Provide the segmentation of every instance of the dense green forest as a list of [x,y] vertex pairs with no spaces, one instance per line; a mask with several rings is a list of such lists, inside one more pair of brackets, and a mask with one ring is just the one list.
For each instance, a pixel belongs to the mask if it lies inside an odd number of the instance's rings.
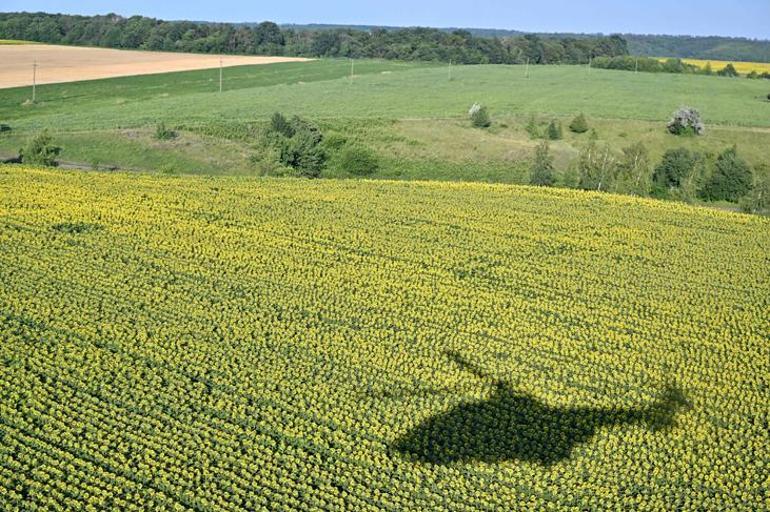
[[758,62],[770,62],[770,40],[756,40],[741,38],[733,38],[713,36],[705,37],[650,35],[623,35],[628,42],[629,50],[632,54],[662,57],[693,58],[697,59],[712,60]]
[[[628,43],[629,53],[633,55],[657,57],[690,58],[709,60],[764,62],[770,62],[770,40],[760,40],[736,37],[633,34],[620,34]],[[368,31],[382,29],[393,31],[402,29],[397,27],[362,25],[344,25],[310,24],[308,25],[282,25],[283,28],[290,28],[296,31],[311,31],[345,29],[352,29]],[[497,38],[503,39],[523,36],[524,32],[514,30],[479,28],[443,28],[442,31],[451,32],[458,30],[465,30],[478,37]],[[537,35],[544,39],[577,39],[595,37],[597,35],[565,33],[542,33]]]
[[138,16],[126,18],[113,14],[92,17],[38,13],[0,13],[0,38],[29,40],[58,44],[82,45],[118,48],[213,53],[289,55],[293,56],[371,58],[431,61],[451,61],[468,64],[563,63],[585,63],[594,57],[626,55],[628,51],[626,40],[618,36],[547,38],[531,35],[501,38],[475,36],[466,30],[446,31],[428,28],[412,28],[400,30],[373,29],[368,31],[349,28],[302,30],[280,27],[271,21],[253,25],[194,22],[185,21],[173,22]]

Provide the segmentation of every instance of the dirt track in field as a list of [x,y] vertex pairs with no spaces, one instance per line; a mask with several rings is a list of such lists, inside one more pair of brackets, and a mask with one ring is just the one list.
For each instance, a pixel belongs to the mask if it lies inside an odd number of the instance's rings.
[[[216,68],[220,67],[220,56],[178,53],[137,51],[61,46],[37,44],[31,45],[0,45],[0,89],[31,85],[33,76],[33,63],[37,62],[37,84],[59,83],[124,76],[142,75],[169,72]],[[231,66],[303,61],[308,59],[286,57],[236,56],[221,56],[223,66]]]

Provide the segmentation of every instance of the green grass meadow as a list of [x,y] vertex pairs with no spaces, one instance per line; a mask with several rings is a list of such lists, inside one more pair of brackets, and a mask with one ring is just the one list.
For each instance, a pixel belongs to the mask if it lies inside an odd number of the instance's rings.
[[[573,115],[583,111],[600,139],[617,150],[636,141],[645,141],[654,159],[671,147],[684,146],[715,153],[735,144],[751,164],[765,163],[770,142],[770,103],[767,99],[768,84],[763,81],[684,75],[631,73],[572,66],[532,66],[527,78],[523,66],[464,66],[452,68],[435,64],[356,60],[353,78],[350,60],[321,60],[309,62],[226,68],[224,92],[218,93],[218,69],[38,86],[38,103],[29,104],[30,88],[0,90],[0,121],[11,126],[11,131],[0,135],[0,156],[12,157],[31,135],[47,128],[64,149],[62,160],[132,169],[214,174],[259,174],[252,157],[259,149],[258,130],[275,111],[300,115],[319,123],[325,131],[373,149],[382,162],[376,178],[458,180],[521,183],[526,177],[528,160],[537,142],[523,129],[532,115],[542,124],[557,118],[565,126],[565,138],[552,144],[557,168],[567,168],[589,136],[570,134],[566,127]],[[705,137],[677,138],[666,133],[665,124],[672,111],[685,104],[700,109],[709,128]],[[494,123],[490,130],[473,130],[465,118],[468,107],[476,101],[485,104],[492,114]],[[160,120],[177,129],[179,138],[166,142],[153,140],[152,131]],[[332,160],[325,174],[330,177],[347,176]]]

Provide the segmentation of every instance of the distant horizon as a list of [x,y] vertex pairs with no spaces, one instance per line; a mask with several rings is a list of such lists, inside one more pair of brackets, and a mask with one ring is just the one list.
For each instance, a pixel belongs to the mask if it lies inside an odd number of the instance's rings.
[[595,0],[588,2],[553,0],[546,2],[534,0],[520,0],[503,4],[493,0],[479,0],[472,6],[458,0],[413,2],[406,0],[393,0],[386,5],[363,5],[352,0],[344,0],[323,4],[302,0],[288,0],[278,4],[256,6],[244,0],[222,0],[215,5],[191,4],[170,0],[166,2],[114,0],[105,2],[91,0],[75,2],[56,0],[6,0],[3,12],[42,12],[89,16],[112,13],[127,17],[138,15],[165,20],[244,24],[272,21],[280,25],[331,25],[403,28],[426,27],[443,29],[460,28],[551,34],[625,34],[659,36],[723,37],[770,42],[770,31],[767,26],[770,15],[770,3],[765,0],[744,0],[730,6],[719,0],[683,0],[674,4],[660,0],[651,0],[642,5],[621,3],[614,0]]
[[770,36],[765,38],[757,37],[714,34],[696,35],[685,33],[624,32],[590,32],[530,31],[516,28],[469,26],[441,26],[419,25],[396,25],[358,24],[310,22],[306,23],[282,22],[272,20],[250,21],[238,21],[222,22],[203,20],[174,19],[163,21],[180,22],[187,21],[191,22],[210,23],[255,24],[264,21],[271,21],[282,27],[290,27],[294,26],[303,27],[309,26],[328,27],[341,27],[364,28],[368,27],[394,29],[427,28],[441,30],[472,30],[485,31],[516,32],[521,34],[552,35],[573,35],[596,36],[624,35],[645,36],[668,37],[717,38],[741,39],[755,41],[770,42]]
[[253,25],[265,22],[272,22],[281,27],[339,27],[363,30],[370,28],[397,29],[426,28],[444,31],[453,30],[488,31],[506,32],[523,34],[551,35],[604,36],[617,35],[624,36],[628,35],[639,36],[670,37],[715,38],[722,38],[753,41],[770,42],[770,35],[766,38],[759,37],[712,34],[697,35],[686,33],[623,32],[590,32],[532,31],[514,28],[483,26],[443,26],[421,25],[390,25],[363,23],[310,22],[304,23],[280,21],[271,19],[236,21],[225,21],[185,18],[168,18],[139,14],[128,14],[111,11],[87,14],[68,12],[38,11],[23,10],[19,11],[9,11],[3,10],[0,14],[20,12],[33,14],[37,13],[78,16],[103,16],[114,14],[126,19],[135,16],[142,16],[168,22],[181,22],[244,25]]

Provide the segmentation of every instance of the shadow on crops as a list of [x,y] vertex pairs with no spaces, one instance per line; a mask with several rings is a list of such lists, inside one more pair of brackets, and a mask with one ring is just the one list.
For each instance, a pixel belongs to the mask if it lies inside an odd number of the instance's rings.
[[627,408],[553,407],[515,389],[505,381],[492,379],[456,354],[448,354],[457,364],[481,378],[492,380],[496,391],[485,400],[460,404],[448,411],[425,420],[396,441],[394,448],[411,459],[434,464],[474,461],[497,462],[509,460],[530,461],[548,466],[569,458],[575,446],[590,440],[602,428],[641,425],[653,431],[663,430],[675,426],[675,418],[680,409],[689,405],[681,390],[671,386],[664,389],[656,400],[648,404]]

